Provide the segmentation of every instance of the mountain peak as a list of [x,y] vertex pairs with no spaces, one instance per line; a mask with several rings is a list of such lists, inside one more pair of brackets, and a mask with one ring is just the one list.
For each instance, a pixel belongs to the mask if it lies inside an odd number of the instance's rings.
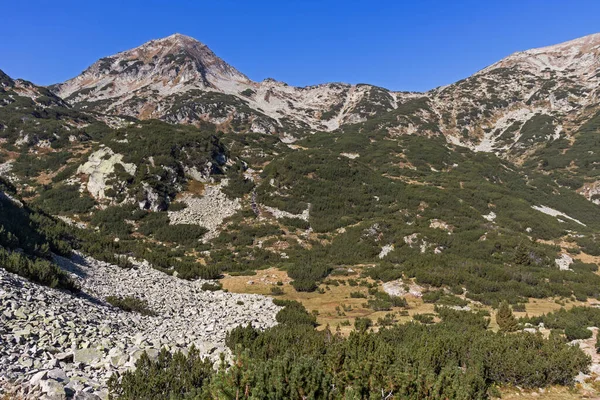
[[593,76],[595,71],[600,65],[600,33],[596,33],[557,44],[543,47],[530,49],[514,53],[481,71],[486,72],[498,68],[506,68],[517,67],[535,74],[545,71],[553,71],[566,74],[583,75]]
[[202,89],[210,88],[217,89],[222,85],[251,82],[247,77],[221,59],[204,44],[189,36],[177,33],[163,38],[149,41],[137,47],[99,60],[78,76],[54,87],[58,94],[63,98],[85,95],[89,99],[100,100],[118,97],[136,92],[141,93],[147,91],[171,94],[195,88]]
[[184,49],[198,47],[205,48],[209,48],[205,44],[192,37],[178,33],[176,33],[166,37],[155,39],[145,43],[138,47],[132,50],[144,48],[149,47],[161,47],[165,49],[170,49],[171,51],[175,51],[178,49]]
[[157,39],[157,41],[171,41],[190,42],[201,43],[196,39],[192,37],[182,34],[178,33],[174,33],[174,34],[168,36],[160,39]]

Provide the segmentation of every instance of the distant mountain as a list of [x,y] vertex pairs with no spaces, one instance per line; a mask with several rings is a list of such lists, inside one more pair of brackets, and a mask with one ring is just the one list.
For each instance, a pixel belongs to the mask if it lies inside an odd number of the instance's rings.
[[285,134],[305,130],[333,130],[342,124],[361,121],[381,110],[385,111],[394,109],[398,100],[406,96],[369,85],[327,84],[302,88],[298,88],[270,79],[255,83],[218,57],[205,45],[192,38],[178,34],[164,38],[148,42],[137,48],[100,59],[80,75],[64,83],[53,86],[52,90],[80,109],[133,116],[142,119],[157,118],[173,123],[197,123],[202,120],[217,124],[221,130],[239,132],[248,131]]
[[504,157],[523,161],[543,145],[561,138],[570,138],[585,121],[597,111],[600,74],[600,34],[588,36],[558,45],[516,53],[459,82],[424,93],[400,93],[369,85],[332,83],[300,88],[270,79],[254,82],[214,54],[207,46],[187,36],[176,34],[166,38],[151,41],[139,47],[99,60],[80,75],[66,82],[52,87],[52,91],[78,109],[145,119],[157,118],[172,123],[198,124],[206,120],[226,132],[252,132],[276,134],[292,140],[308,132],[336,130],[345,127],[356,129],[385,129],[392,136],[405,134],[444,135],[448,142],[468,147],[476,151],[496,152]]
[[437,89],[429,93],[434,102],[434,107],[440,117],[439,122],[441,129],[451,142],[468,146],[477,151],[493,151],[504,156],[522,160],[544,144],[563,138],[570,140],[582,124],[599,110],[600,78],[600,33],[557,45],[516,53],[488,67],[468,78],[446,87]]
[[[80,75],[64,83],[45,88],[0,74],[0,174],[9,175],[22,194],[51,214],[67,214],[84,224],[100,227],[87,213],[110,206],[141,209],[159,213],[178,206],[152,228],[172,222],[205,226],[216,249],[234,238],[241,226],[229,222],[228,217],[252,226],[257,221],[270,221],[285,229],[290,242],[273,246],[313,246],[313,229],[327,243],[352,239],[364,223],[389,229],[385,244],[421,248],[436,255],[453,246],[431,226],[453,226],[452,235],[466,235],[453,250],[459,259],[476,226],[479,240],[486,240],[488,234],[517,238],[559,239],[579,232],[589,247],[599,239],[592,234],[598,225],[597,207],[600,202],[600,98],[600,35],[592,35],[558,45],[516,53],[459,82],[424,93],[394,92],[371,85],[331,83],[301,88],[268,79],[257,83],[215,55],[206,45],[186,36],[176,34],[97,61]],[[152,229],[132,224],[118,228],[121,235],[153,236]],[[239,242],[251,249],[234,256],[257,261],[252,234]],[[381,251],[380,244],[371,243],[365,263]],[[305,234],[292,233],[298,226],[309,231]]]

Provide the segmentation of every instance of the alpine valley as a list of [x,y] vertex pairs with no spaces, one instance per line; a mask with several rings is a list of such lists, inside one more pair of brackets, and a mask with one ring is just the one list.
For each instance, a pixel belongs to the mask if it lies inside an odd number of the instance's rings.
[[271,79],[254,82],[192,37],[175,34],[99,60],[67,82],[44,87],[0,73],[0,397],[31,399],[465,399],[597,396],[600,391],[600,271],[600,34],[511,55],[463,80],[422,93],[396,92],[367,84],[328,83],[299,88]]

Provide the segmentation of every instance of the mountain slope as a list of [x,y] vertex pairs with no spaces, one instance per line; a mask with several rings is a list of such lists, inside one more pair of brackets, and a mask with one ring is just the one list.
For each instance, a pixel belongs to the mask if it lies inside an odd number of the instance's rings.
[[165,38],[151,41],[137,48],[100,59],[80,75],[64,83],[53,86],[52,90],[80,109],[133,116],[140,119],[157,118],[174,123],[196,123],[202,120],[217,124],[222,130],[240,132],[249,130],[254,132],[291,134],[303,130],[332,130],[345,123],[362,121],[381,110],[387,111],[396,107],[397,100],[405,95],[368,85],[328,84],[299,88],[270,79],[255,83],[219,58],[205,45],[184,35],[176,34]]
[[[513,55],[460,82],[425,93],[395,93],[369,85],[328,84],[298,89],[276,81],[253,82],[217,57],[203,45],[188,37],[173,35],[99,61],[78,77],[52,89],[67,96],[69,111],[90,119],[111,121],[95,136],[86,125],[77,129],[88,141],[61,141],[45,152],[23,143],[12,143],[22,151],[14,163],[15,178],[35,203],[54,214],[61,213],[111,239],[142,246],[127,251],[148,255],[147,247],[159,242],[186,262],[201,259],[214,274],[285,265],[292,279],[311,289],[334,268],[372,264],[371,276],[379,279],[406,276],[431,284],[463,285],[473,300],[494,304],[510,295],[512,302],[547,295],[561,288],[580,297],[594,295],[592,286],[575,284],[580,275],[556,274],[555,266],[568,249],[597,253],[598,186],[594,155],[598,126],[595,77],[587,78],[596,61],[577,64],[576,59],[597,59],[597,35],[533,52],[555,69],[549,72],[523,55]],[[492,276],[474,278],[476,264],[503,275],[504,283],[491,287]],[[418,269],[423,260],[447,266],[441,270]],[[256,126],[271,126],[277,137]],[[525,283],[522,278],[525,269],[532,275]],[[560,248],[548,246],[551,241],[562,243]],[[302,268],[319,259],[315,268]],[[7,87],[15,81],[4,76]],[[160,265],[170,268],[171,258]],[[222,131],[244,133],[233,136]],[[541,285],[552,276],[552,284]]]
[[451,142],[467,146],[477,151],[492,151],[515,160],[523,159],[538,148],[561,138],[571,140],[578,128],[599,110],[600,80],[600,34],[595,34],[557,45],[516,53],[482,70],[468,78],[446,87],[433,90],[430,94],[441,117],[440,121],[441,129]]

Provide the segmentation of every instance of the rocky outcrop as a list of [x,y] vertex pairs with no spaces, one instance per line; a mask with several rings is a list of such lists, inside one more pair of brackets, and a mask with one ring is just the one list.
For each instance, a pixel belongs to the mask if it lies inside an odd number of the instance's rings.
[[225,179],[218,185],[207,185],[202,196],[198,197],[190,194],[186,194],[179,200],[188,206],[182,210],[167,213],[171,224],[191,224],[205,226],[209,231],[203,239],[208,240],[217,236],[219,227],[225,218],[232,216],[241,206],[239,199],[230,200],[220,189],[228,183]]
[[90,155],[87,162],[79,166],[77,170],[77,174],[83,174],[87,176],[87,181],[86,185],[87,189],[92,196],[97,199],[102,199],[106,198],[105,191],[109,186],[106,182],[109,176],[115,172],[115,165],[120,164],[128,175],[134,175],[136,171],[136,165],[131,163],[123,163],[123,155],[114,153],[109,147],[104,147]]
[[399,297],[404,296],[408,294],[417,297],[421,297],[424,290],[424,288],[416,284],[411,282],[406,283],[401,279],[384,283],[383,288],[385,292],[391,296]]
[[[278,309],[268,297],[201,290],[202,281],[185,281],[152,269],[147,263],[137,263],[134,269],[124,269],[76,254],[72,260],[56,257],[61,266],[73,273],[82,288],[82,294],[76,295],[36,285],[0,268],[0,377],[0,386],[10,387],[29,398],[40,398],[44,392],[50,398],[59,398],[96,395],[102,398],[106,397],[106,381],[111,375],[131,368],[144,351],[154,358],[163,347],[170,351],[184,350],[193,344],[206,356],[216,361],[221,352],[227,352],[224,343],[226,332],[237,325],[250,323],[259,328],[273,327]],[[157,315],[147,316],[121,311],[103,301],[108,295],[121,296],[133,296],[147,301],[148,305]]]

